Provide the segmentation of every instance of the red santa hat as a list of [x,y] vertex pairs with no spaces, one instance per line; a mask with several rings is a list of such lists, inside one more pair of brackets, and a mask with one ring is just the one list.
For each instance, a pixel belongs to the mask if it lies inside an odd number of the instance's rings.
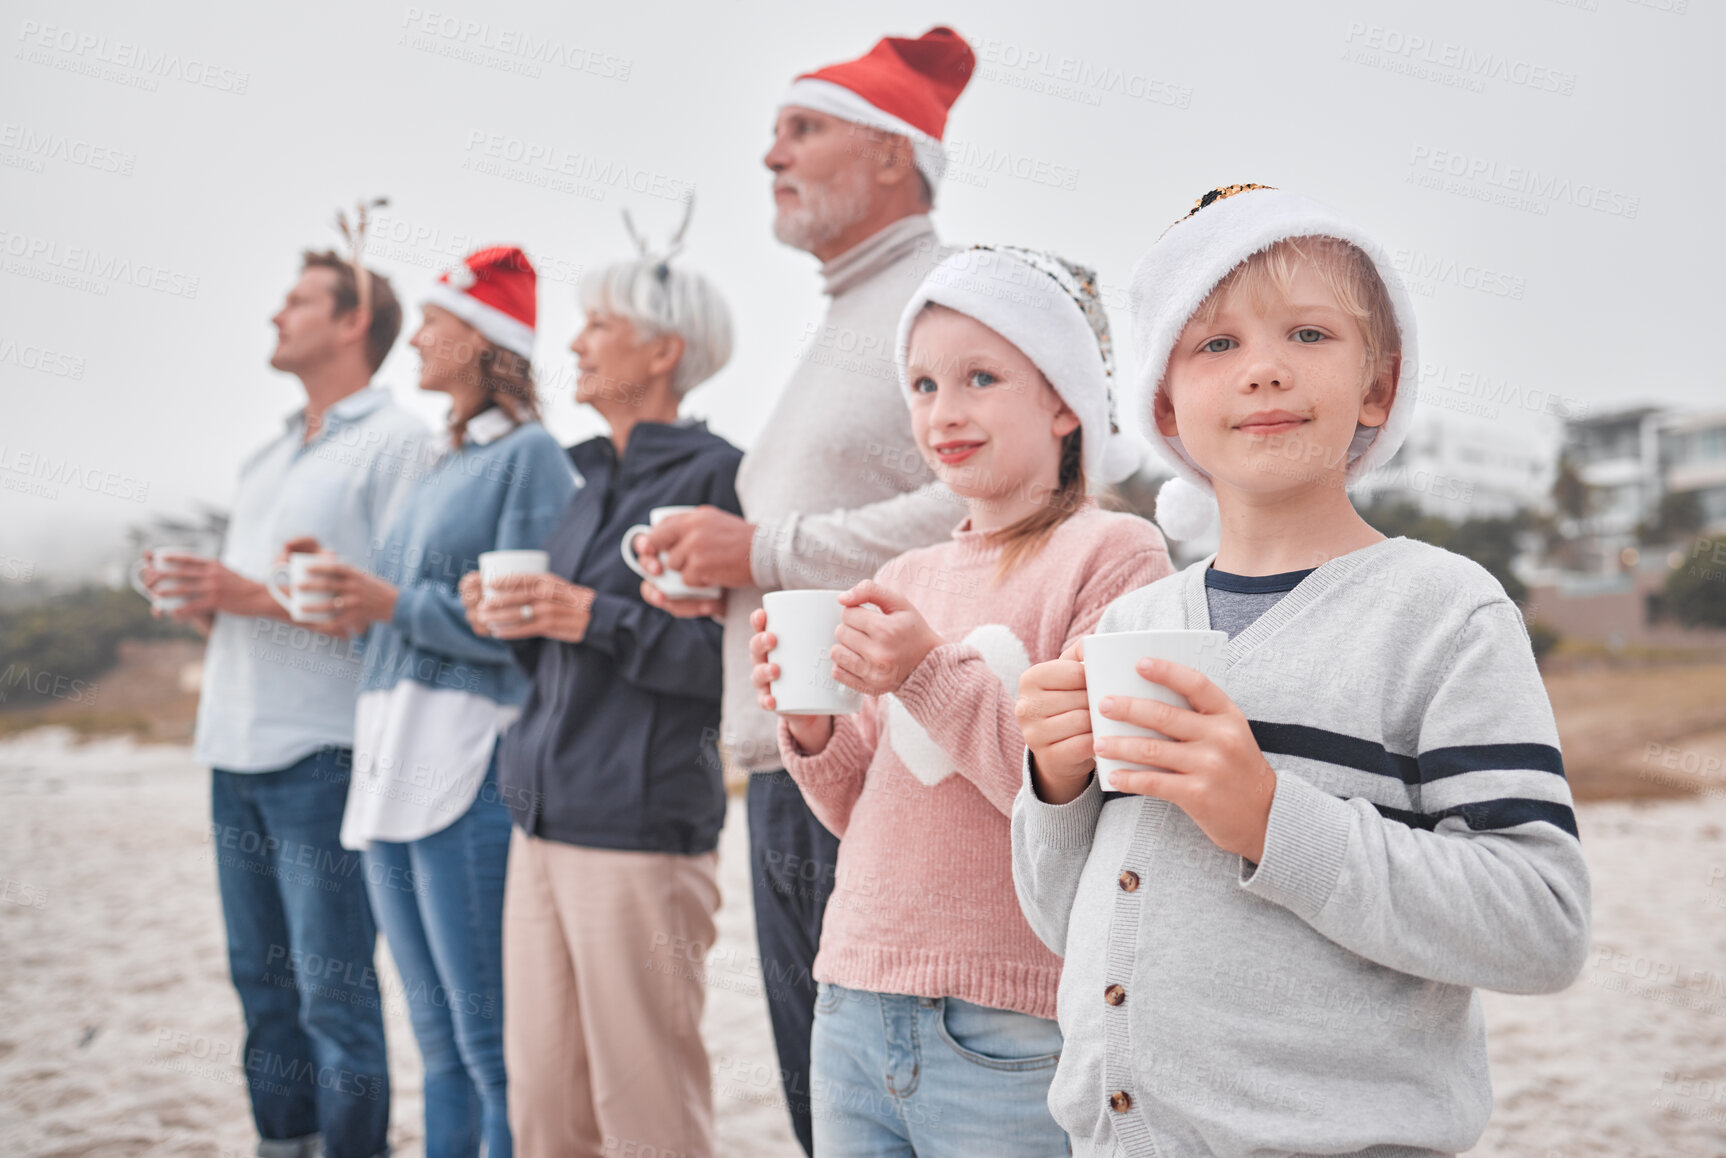
[[948,112],[971,78],[976,58],[967,43],[952,29],[938,25],[917,38],[884,37],[862,58],[831,65],[797,76],[780,103],[780,107],[797,106],[831,115],[847,121],[906,137],[912,142],[916,165],[932,189],[937,188],[947,161],[942,142]]
[[536,319],[536,272],[521,249],[511,246],[496,246],[479,250],[465,258],[462,264],[442,274],[427,293],[422,304],[444,308],[474,327],[488,340],[523,357],[532,358]]

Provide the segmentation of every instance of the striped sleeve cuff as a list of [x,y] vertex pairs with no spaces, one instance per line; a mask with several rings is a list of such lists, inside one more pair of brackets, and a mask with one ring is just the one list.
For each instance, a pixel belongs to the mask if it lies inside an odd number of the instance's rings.
[[1266,833],[1263,858],[1255,868],[1243,859],[1240,885],[1249,892],[1280,905],[1311,922],[1328,902],[1339,878],[1350,835],[1353,816],[1349,805],[1286,770],[1277,770],[1278,779]]
[[1015,806],[1016,811],[1022,809],[1025,817],[1025,832],[1030,842],[1062,850],[1088,849],[1093,841],[1096,827],[1104,802],[1098,778],[1093,775],[1081,794],[1065,804],[1055,805],[1043,801],[1036,793],[1030,771],[1032,756],[1028,748],[1022,765],[1023,779]]

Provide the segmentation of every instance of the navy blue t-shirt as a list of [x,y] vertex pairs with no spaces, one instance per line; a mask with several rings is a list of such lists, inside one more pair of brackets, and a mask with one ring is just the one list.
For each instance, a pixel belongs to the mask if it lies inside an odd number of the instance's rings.
[[1205,579],[1207,603],[1212,629],[1226,631],[1230,640],[1253,623],[1315,570],[1309,569],[1264,576],[1246,576],[1220,571],[1213,567],[1206,570]]

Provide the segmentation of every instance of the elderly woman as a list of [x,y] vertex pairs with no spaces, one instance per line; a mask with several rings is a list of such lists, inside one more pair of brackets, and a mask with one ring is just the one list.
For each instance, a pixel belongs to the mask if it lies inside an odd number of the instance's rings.
[[698,276],[650,258],[613,265],[583,280],[585,324],[570,346],[580,363],[576,399],[597,411],[611,430],[569,452],[585,481],[548,543],[551,574],[503,577],[484,600],[475,575],[461,586],[474,629],[516,642],[516,659],[533,679],[522,717],[500,746],[498,779],[516,821],[505,906],[506,1032],[511,1121],[519,1153],[528,1156],[632,1152],[695,1156],[713,1153],[709,1060],[698,1031],[705,993],[700,960],[715,936],[716,846],[726,804],[715,743],[721,696],[721,626],[713,618],[681,619],[647,605],[621,551],[626,531],[659,507],[704,504],[739,512],[733,481],[742,452],[678,412],[685,395],[724,365],[731,351],[730,315],[713,285]]
[[406,1005],[424,1063],[425,1138],[427,1158],[473,1158],[511,1155],[503,1032],[502,912],[510,825],[493,773],[497,738],[515,717],[528,688],[505,643],[471,631],[456,585],[484,551],[540,548],[575,494],[575,479],[563,449],[538,421],[530,369],[536,310],[536,275],[520,249],[480,250],[436,283],[423,306],[424,323],[411,341],[421,358],[420,389],[450,395],[448,437],[421,461],[396,463],[416,477],[372,552],[369,572],[347,564],[326,564],[306,590],[327,592],[340,616],[332,630],[368,630],[356,715],[354,767],[341,832],[342,844],[361,853],[372,905],[404,985]]

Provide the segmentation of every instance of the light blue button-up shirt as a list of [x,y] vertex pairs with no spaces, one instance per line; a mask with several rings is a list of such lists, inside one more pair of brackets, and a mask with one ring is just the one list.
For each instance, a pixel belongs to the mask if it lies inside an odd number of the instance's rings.
[[[247,579],[267,582],[284,541],[310,535],[344,561],[363,566],[397,503],[424,471],[430,435],[424,423],[393,402],[385,389],[370,386],[338,402],[326,412],[324,426],[310,444],[304,443],[304,412],[289,416],[284,432],[260,449],[243,467],[221,562]],[[267,618],[217,613],[208,643],[195,740],[196,757],[225,771],[262,772],[284,769],[324,746],[351,746],[363,652],[359,641],[320,634],[302,626]]]

